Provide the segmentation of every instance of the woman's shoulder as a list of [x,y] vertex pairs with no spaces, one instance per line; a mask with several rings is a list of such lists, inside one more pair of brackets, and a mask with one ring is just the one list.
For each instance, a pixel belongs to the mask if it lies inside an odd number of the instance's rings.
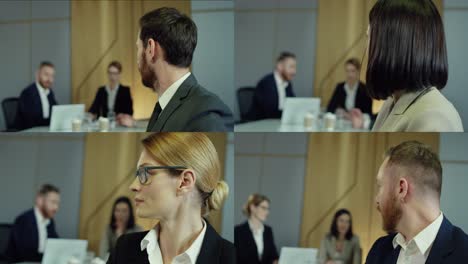
[[119,237],[117,243],[119,245],[133,244],[136,243],[139,245],[139,244],[144,237],[146,236],[149,231],[140,231],[142,232],[138,232],[128,233],[124,234]]

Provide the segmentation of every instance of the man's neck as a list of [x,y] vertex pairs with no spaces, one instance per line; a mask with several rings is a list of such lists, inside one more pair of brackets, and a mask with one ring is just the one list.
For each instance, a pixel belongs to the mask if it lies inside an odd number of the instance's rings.
[[346,82],[347,84],[349,89],[353,90],[355,87],[357,83],[357,81],[348,81]]
[[166,65],[168,66],[162,68],[160,72],[157,76],[157,83],[154,84],[155,90],[159,97],[175,82],[181,78],[186,74],[189,72],[189,68],[178,68],[170,65]]
[[441,212],[439,206],[435,206],[428,203],[424,206],[420,206],[416,208],[408,208],[407,212],[403,214],[402,218],[399,223],[397,228],[398,232],[402,234],[407,242],[411,240],[418,234],[433,222],[440,216]]

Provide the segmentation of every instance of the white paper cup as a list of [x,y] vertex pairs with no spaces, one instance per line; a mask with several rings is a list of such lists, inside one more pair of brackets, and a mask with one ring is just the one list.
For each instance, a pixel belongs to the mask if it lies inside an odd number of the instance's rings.
[[109,131],[110,123],[108,118],[100,117],[99,120],[99,129],[101,132],[105,132]]
[[331,131],[335,129],[336,123],[336,115],[331,113],[326,113],[324,117],[324,127],[327,131]]
[[314,114],[310,113],[306,113],[304,117],[304,127],[307,129],[313,128],[316,121],[316,118]]
[[72,131],[75,132],[80,132],[82,128],[82,120],[80,119],[73,119],[72,122]]

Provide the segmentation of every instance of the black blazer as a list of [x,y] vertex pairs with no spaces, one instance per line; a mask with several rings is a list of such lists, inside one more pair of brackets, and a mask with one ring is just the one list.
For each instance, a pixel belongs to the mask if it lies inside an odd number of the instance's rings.
[[[276,82],[274,77],[274,73],[270,73],[260,80],[257,85],[255,91],[251,109],[249,112],[249,118],[254,120],[265,119],[270,119],[272,118],[277,119],[281,118],[282,112],[278,109],[278,105],[279,97]],[[286,97],[295,97],[291,81],[286,88]]]
[[219,97],[200,86],[192,73],[180,86],[165,108],[157,118],[154,111],[147,126],[147,132],[216,132],[233,131],[234,127],[234,122],[233,115],[230,109],[223,103]]
[[[206,232],[202,243],[201,250],[195,264],[235,264],[235,252],[234,245],[230,242],[220,237],[210,224],[207,222]],[[141,264],[149,264],[148,256],[146,250],[141,251],[140,246],[141,241],[149,231],[141,232],[122,235],[118,240],[115,248],[112,252],[107,262],[109,264],[126,264],[130,263]]]
[[[16,218],[11,231],[9,241],[5,255],[10,262],[40,261],[42,258],[42,254],[38,253],[39,239],[39,232],[37,228],[37,224],[34,212],[34,209],[30,209]],[[58,238],[58,235],[55,229],[55,224],[53,219],[51,219],[50,223],[47,227],[47,238]]]
[[[444,217],[444,219],[434,242],[430,251],[426,264],[453,264],[466,263],[468,259],[468,236],[459,228],[452,225],[448,219]],[[396,234],[392,234],[387,236],[379,238],[372,247],[366,259],[366,264],[396,264],[399,255],[400,247],[395,248],[394,250],[392,242]]]
[[[133,106],[132,99],[129,87],[121,85],[119,85],[115,100],[114,107],[114,111],[117,115],[121,113],[126,114],[133,115]],[[89,112],[94,114],[98,117],[102,116],[106,118],[109,111],[108,102],[108,95],[107,91],[104,85],[98,89],[95,98],[89,110]]]
[[256,244],[252,233],[249,226],[248,221],[242,224],[235,227],[235,242],[234,242],[236,249],[237,263],[242,264],[271,264],[274,260],[278,260],[278,255],[274,240],[273,233],[271,227],[264,225],[263,242],[264,240],[264,248],[261,261],[259,259],[258,252]]
[[16,120],[16,127],[19,129],[26,129],[37,126],[48,126],[50,123],[50,117],[52,113],[51,109],[53,105],[57,105],[53,90],[51,89],[48,95],[48,99],[50,107],[49,114],[49,118],[45,119],[43,118],[42,105],[39,93],[35,82],[27,87],[21,92],[18,103],[18,110]]
[[[360,81],[358,88],[355,99],[355,108],[360,109],[362,113],[368,113],[372,118],[372,99],[368,95],[366,91],[365,85]],[[344,88],[344,82],[337,84],[334,92],[332,97],[328,105],[327,110],[329,112],[335,113],[336,109],[339,108],[346,109],[345,106],[346,96],[346,92]]]

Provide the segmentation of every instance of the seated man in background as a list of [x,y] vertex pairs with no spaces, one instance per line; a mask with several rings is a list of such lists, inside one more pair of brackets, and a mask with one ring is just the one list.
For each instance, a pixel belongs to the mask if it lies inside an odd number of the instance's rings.
[[277,60],[274,72],[267,75],[259,81],[256,87],[252,104],[252,107],[250,111],[250,118],[255,120],[264,119],[276,119],[281,118],[283,108],[286,97],[295,97],[291,81],[296,74],[296,58],[294,54],[289,52],[282,52]]
[[45,247],[47,238],[58,238],[58,235],[55,229],[55,224],[53,218],[59,208],[60,198],[59,189],[52,185],[44,184],[38,192],[35,201],[35,207],[25,212],[16,218],[12,228],[9,241],[6,252],[7,259],[12,262],[41,261]]
[[16,125],[19,129],[25,129],[37,126],[48,126],[50,122],[51,107],[57,104],[52,87],[54,83],[55,73],[54,65],[49,62],[42,62],[39,67],[36,73],[36,81],[23,90],[19,98]]
[[377,179],[377,195],[375,199],[378,211],[382,214],[383,228],[389,235],[379,238],[372,247],[367,257],[366,264],[397,263],[429,263],[452,264],[465,263],[468,259],[468,236],[459,228],[453,225],[440,210],[440,203],[442,180],[442,167],[438,155],[427,146],[417,141],[408,141],[391,148],[386,152],[386,157],[378,172]]
[[355,109],[359,109],[362,113],[366,113],[370,116],[372,116],[372,99],[367,94],[365,86],[359,79],[361,67],[359,60],[355,58],[351,58],[345,62],[346,81],[338,84],[337,85],[327,108],[327,112],[336,113],[337,115],[341,115],[348,118],[349,112]]
[[93,116],[93,118],[106,117],[110,114],[113,115],[124,114],[133,115],[133,108],[132,99],[129,87],[120,84],[120,78],[122,70],[122,66],[120,62],[116,61],[112,61],[108,66],[108,84],[99,88],[97,92],[94,100],[89,110],[89,111]]

